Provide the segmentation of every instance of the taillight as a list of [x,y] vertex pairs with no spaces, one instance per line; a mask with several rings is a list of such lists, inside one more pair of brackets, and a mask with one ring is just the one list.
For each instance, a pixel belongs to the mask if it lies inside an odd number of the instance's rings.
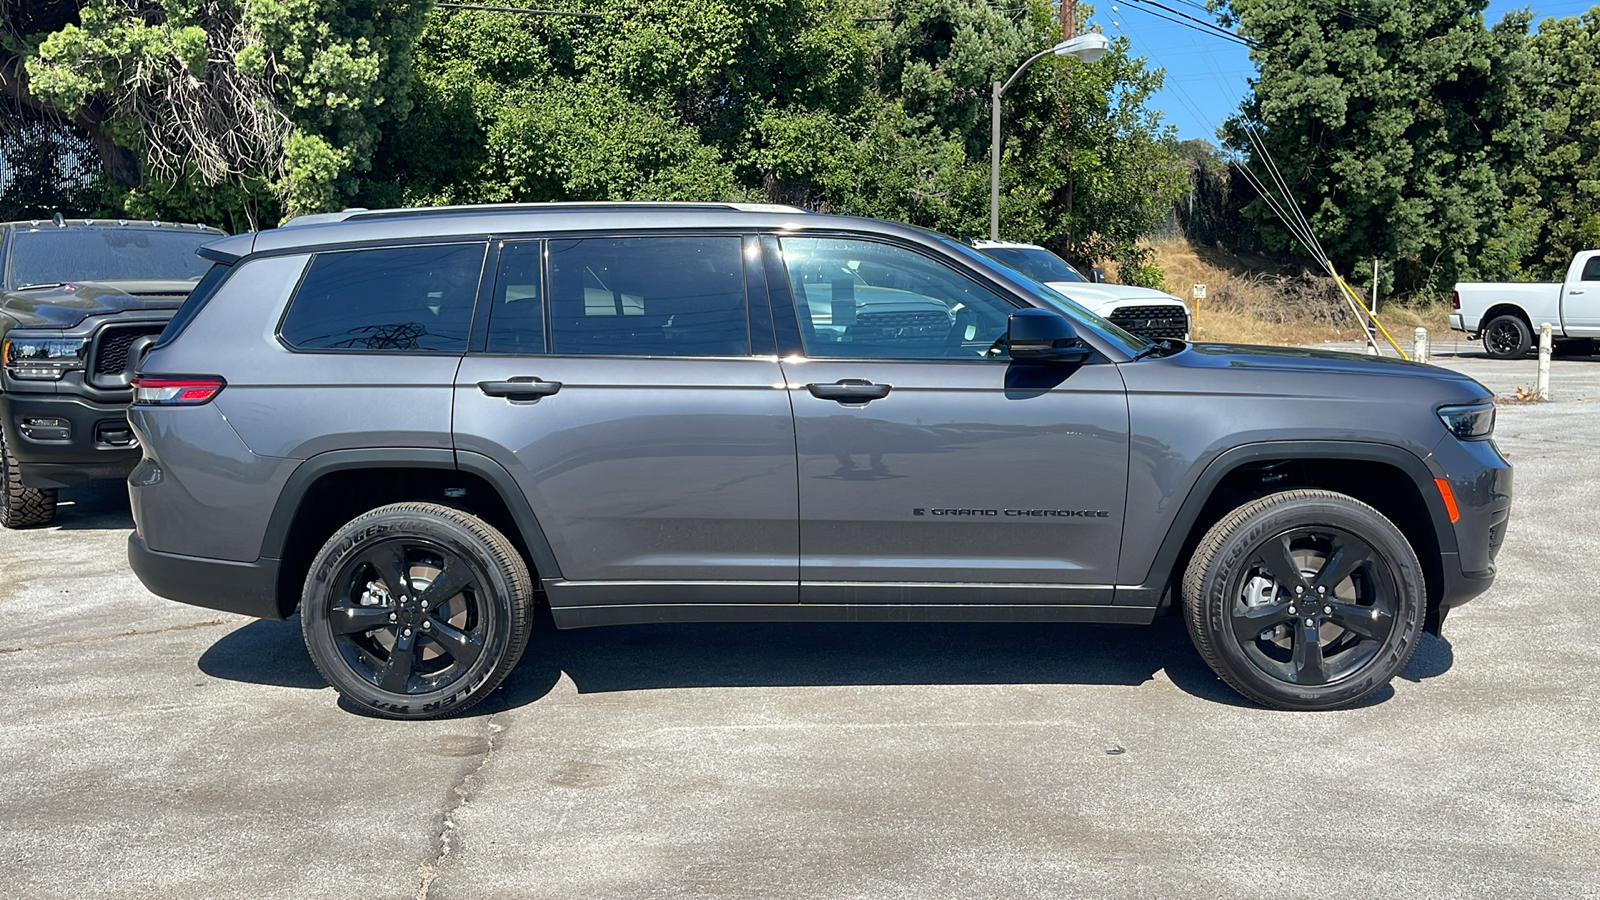
[[1461,309],[1460,302],[1459,291],[1452,291],[1452,309],[1457,310]]
[[215,376],[174,376],[147,375],[134,378],[135,404],[144,405],[200,405],[210,402],[227,384],[222,378]]

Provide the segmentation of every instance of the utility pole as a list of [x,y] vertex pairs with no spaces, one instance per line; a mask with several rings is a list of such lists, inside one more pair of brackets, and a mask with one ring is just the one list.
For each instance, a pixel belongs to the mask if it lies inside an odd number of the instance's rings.
[[1060,11],[1060,19],[1062,30],[1061,41],[1069,40],[1075,36],[1075,14],[1076,0],[1061,0]]

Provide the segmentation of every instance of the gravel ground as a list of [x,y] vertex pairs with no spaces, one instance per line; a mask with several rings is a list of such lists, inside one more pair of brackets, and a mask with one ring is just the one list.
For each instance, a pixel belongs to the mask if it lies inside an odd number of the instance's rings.
[[[296,621],[262,622],[172,604],[147,594],[124,564],[128,506],[117,484],[70,491],[57,528],[0,535],[0,677],[14,697],[0,722],[0,852],[8,893],[29,898],[162,897],[630,898],[1197,897],[1335,894],[1345,898],[1600,897],[1600,728],[1595,719],[1600,648],[1580,625],[1596,590],[1600,359],[1556,362],[1553,403],[1502,406],[1497,441],[1517,465],[1517,501],[1496,588],[1452,615],[1443,640],[1427,637],[1396,685],[1356,710],[1317,714],[1274,713],[1243,704],[1202,666],[1176,618],[1145,627],[1046,625],[649,626],[557,632],[545,625],[508,685],[466,719],[392,724],[344,711],[305,658]],[[1502,394],[1533,383],[1535,362],[1489,362],[1463,343],[1440,363],[1469,372]]]

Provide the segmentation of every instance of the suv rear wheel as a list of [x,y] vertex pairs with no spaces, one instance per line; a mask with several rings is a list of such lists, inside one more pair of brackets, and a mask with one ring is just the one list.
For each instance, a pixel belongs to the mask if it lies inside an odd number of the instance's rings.
[[3,489],[0,493],[0,524],[7,528],[18,529],[47,525],[55,518],[57,507],[57,490],[25,487],[22,483],[19,464],[8,452],[3,433],[0,433],[0,477],[4,477]]
[[1264,705],[1295,710],[1331,709],[1357,702],[1386,685],[1410,660],[1421,630],[1426,605],[1422,567],[1402,533],[1377,510],[1350,497],[1326,491],[1296,490],[1261,498],[1232,511],[1211,528],[1197,546],[1186,571],[1183,586],[1189,632],[1201,656],[1221,678],[1240,693]]
[[349,522],[329,539],[312,564],[301,601],[302,629],[308,650],[319,671],[344,697],[366,712],[389,718],[422,719],[458,713],[481,701],[505,679],[523,653],[531,626],[533,593],[529,569],[512,544],[499,532],[475,516],[447,507],[426,503],[401,503],[375,509]]

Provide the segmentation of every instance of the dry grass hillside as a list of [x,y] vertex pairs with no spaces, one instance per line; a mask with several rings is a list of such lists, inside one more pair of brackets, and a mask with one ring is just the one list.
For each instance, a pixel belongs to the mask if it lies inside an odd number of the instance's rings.
[[[1180,238],[1153,243],[1156,264],[1161,267],[1168,291],[1190,302],[1192,284],[1206,283],[1209,295],[1196,306],[1194,339],[1248,344],[1291,345],[1337,340],[1361,340],[1362,329],[1331,278],[1309,269],[1293,268],[1263,257],[1241,256],[1212,248],[1195,247]],[[1402,346],[1409,348],[1414,327],[1426,327],[1436,340],[1447,333],[1448,302],[1389,304],[1380,295],[1379,320]],[[1359,285],[1353,285],[1364,301],[1368,292]]]

